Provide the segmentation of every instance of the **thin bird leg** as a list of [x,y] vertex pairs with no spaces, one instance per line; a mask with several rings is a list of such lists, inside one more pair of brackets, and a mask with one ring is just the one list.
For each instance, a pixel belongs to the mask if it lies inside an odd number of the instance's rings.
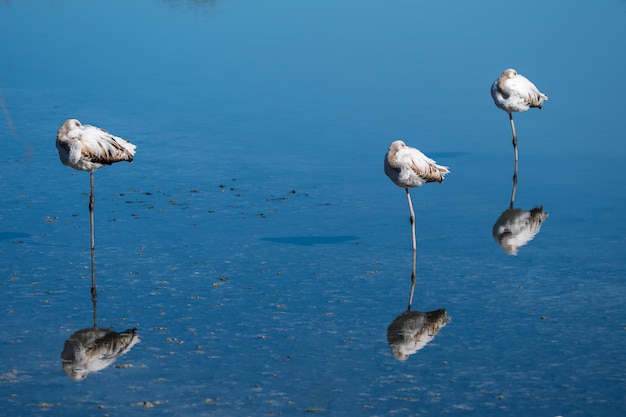
[[512,113],[509,113],[510,121],[512,132],[513,137],[512,141],[514,149],[515,160],[517,163],[518,159],[517,138],[517,137],[513,118]]
[[412,269],[411,282],[412,282],[409,300],[407,312],[408,311],[412,310],[411,309],[414,293],[416,282],[416,250],[413,251],[412,264]]
[[[90,223],[91,245],[91,274],[92,282],[91,289],[92,301],[95,305],[97,298],[97,294],[95,274],[95,240],[94,236],[95,232],[94,211],[95,206],[94,185],[94,173],[92,170],[90,173],[90,189],[91,189],[89,206],[90,214]],[[94,325],[95,323],[95,310],[94,308]]]
[[515,166],[513,180],[513,184],[511,197],[510,204],[510,208],[513,208],[516,192],[516,190],[518,182],[518,160],[515,161]]
[[93,312],[93,326],[95,330],[98,326],[97,325],[97,297],[98,296],[94,297],[95,292],[93,292],[93,291],[95,288],[96,287],[92,287],[92,296]]
[[416,251],[416,242],[415,221],[415,217],[412,202],[409,191],[409,187],[405,188],[409,207],[410,211],[410,220],[412,231],[412,243],[413,251]]

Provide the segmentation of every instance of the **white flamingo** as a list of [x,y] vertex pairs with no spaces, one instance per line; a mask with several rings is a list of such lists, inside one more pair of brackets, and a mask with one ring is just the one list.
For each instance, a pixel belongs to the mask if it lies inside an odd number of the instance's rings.
[[417,149],[406,145],[403,141],[398,140],[393,142],[390,146],[384,160],[384,170],[386,175],[398,186],[405,189],[409,206],[412,231],[413,250],[416,251],[415,218],[409,188],[419,187],[425,183],[432,182],[443,182],[445,174],[449,174],[449,167],[437,165],[435,161],[425,155]]
[[526,111],[530,108],[537,108],[541,109],[544,101],[548,100],[547,96],[539,91],[537,87],[529,80],[513,69],[506,69],[500,76],[491,86],[491,94],[496,106],[509,114],[510,121],[513,137],[513,144],[516,162],[518,161],[517,138],[512,113]]
[[90,203],[89,201],[92,264],[92,298],[96,298],[94,263],[94,207],[95,203],[94,190],[94,174],[95,170],[105,165],[110,165],[117,162],[124,161],[132,162],[136,147],[127,140],[113,135],[106,131],[92,125],[82,125],[77,119],[70,119],[65,121],[57,133],[56,144],[61,162],[77,170],[90,172]]

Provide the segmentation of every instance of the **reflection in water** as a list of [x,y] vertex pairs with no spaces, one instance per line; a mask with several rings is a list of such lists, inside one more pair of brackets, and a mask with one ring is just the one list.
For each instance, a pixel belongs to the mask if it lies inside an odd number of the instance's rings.
[[[120,333],[107,329],[98,328],[97,321],[97,298],[92,296],[93,312],[93,327],[79,330],[71,335],[66,341],[61,356],[63,369],[70,379],[77,381],[85,380],[89,373],[99,371],[113,364],[115,360],[132,349],[134,345],[141,341],[136,328],[126,330]],[[92,287],[92,294],[96,288]]]
[[390,347],[395,358],[401,361],[407,360],[410,355],[415,353],[421,349],[437,335],[440,330],[450,321],[450,317],[446,313],[444,308],[429,312],[412,311],[408,310],[398,316],[389,326],[387,330],[387,340]]
[[520,248],[532,240],[539,231],[544,220],[548,218],[548,214],[544,211],[543,206],[536,207],[529,211],[518,208],[513,208],[514,204],[518,181],[518,162],[516,159],[513,179],[513,183],[509,207],[503,212],[496,221],[492,229],[492,234],[497,243],[502,247],[507,254],[516,256]]
[[421,349],[437,335],[440,330],[450,321],[450,317],[446,314],[446,310],[442,308],[431,312],[411,311],[412,302],[416,283],[416,251],[413,251],[412,264],[411,287],[408,306],[407,310],[394,319],[387,329],[387,340],[390,347],[395,358],[401,361],[407,360],[410,355],[415,353]]
[[99,371],[111,365],[117,358],[131,350],[134,345],[138,343],[140,339],[135,329],[130,329],[120,333],[105,329],[95,328],[86,328],[75,332],[65,343],[61,357],[63,361],[62,366],[68,377],[74,380],[84,380],[87,376],[90,373]]
[[507,254],[512,255],[517,255],[519,248],[525,245],[532,240],[539,231],[544,220],[548,217],[548,213],[545,212],[542,206],[540,206],[528,211],[517,208],[509,208],[503,212],[494,225],[492,232],[494,238]]

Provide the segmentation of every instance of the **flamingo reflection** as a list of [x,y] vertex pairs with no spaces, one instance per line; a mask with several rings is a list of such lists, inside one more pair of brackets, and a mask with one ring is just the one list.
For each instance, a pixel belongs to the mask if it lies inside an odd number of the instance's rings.
[[130,351],[135,344],[139,343],[140,339],[135,328],[126,330],[119,333],[111,330],[99,328],[86,328],[78,331],[71,335],[69,339],[65,342],[64,348],[61,354],[63,369],[70,379],[78,381],[83,380],[91,373],[99,371],[111,365],[121,356]]
[[407,360],[410,356],[426,346],[450,320],[445,308],[443,308],[428,312],[415,311],[411,311],[412,304],[416,283],[416,258],[414,250],[412,261],[411,287],[408,306],[407,310],[402,313],[394,319],[387,329],[387,340],[393,355],[398,360],[403,361]]
[[119,332],[108,329],[99,328],[97,324],[97,299],[92,296],[93,312],[93,327],[86,328],[76,331],[66,341],[61,356],[63,369],[70,379],[77,381],[84,380],[90,373],[99,371],[113,364],[118,358],[131,350],[140,340],[136,327]]
[[397,360],[404,361],[410,356],[426,346],[451,319],[443,308],[430,312],[412,311],[408,310],[399,315],[389,326],[387,330],[387,340],[393,355]]
[[516,160],[513,181],[513,185],[509,207],[503,212],[496,221],[492,229],[492,235],[495,240],[503,249],[508,254],[513,256],[517,255],[520,248],[530,242],[539,232],[543,222],[549,217],[548,213],[544,211],[543,206],[538,206],[528,211],[520,208],[514,208],[514,204],[518,181],[518,164]]

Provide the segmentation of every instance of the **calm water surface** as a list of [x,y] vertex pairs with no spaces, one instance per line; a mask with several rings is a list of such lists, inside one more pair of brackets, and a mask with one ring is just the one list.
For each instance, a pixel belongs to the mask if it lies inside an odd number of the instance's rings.
[[[0,157],[0,280],[0,415],[297,415],[315,411],[325,415],[622,416],[626,412],[625,197],[623,119],[626,83],[621,75],[626,47],[626,5],[623,1],[492,4],[488,2],[172,1],[145,0],[132,2],[4,1],[0,6],[0,136],[3,145]],[[56,130],[70,116],[106,129],[138,145],[135,163],[110,166],[96,172],[97,326],[118,332],[136,328],[141,341],[113,363],[77,382],[67,378],[60,355],[73,333],[93,327],[89,248],[88,175],[61,165],[54,144]],[[412,310],[425,312],[445,308],[451,320],[428,345],[402,362],[395,359],[387,342],[387,327],[408,307],[412,255],[405,193],[383,175],[382,159],[390,142],[401,138],[452,169],[445,182],[412,191],[418,230],[417,281]],[[510,203],[514,165],[508,118],[490,99],[489,85],[509,66],[518,69],[550,97],[542,109],[515,115],[520,151],[519,180],[514,207],[527,211],[542,206],[549,215],[535,238],[510,257],[494,240],[491,229]]]

